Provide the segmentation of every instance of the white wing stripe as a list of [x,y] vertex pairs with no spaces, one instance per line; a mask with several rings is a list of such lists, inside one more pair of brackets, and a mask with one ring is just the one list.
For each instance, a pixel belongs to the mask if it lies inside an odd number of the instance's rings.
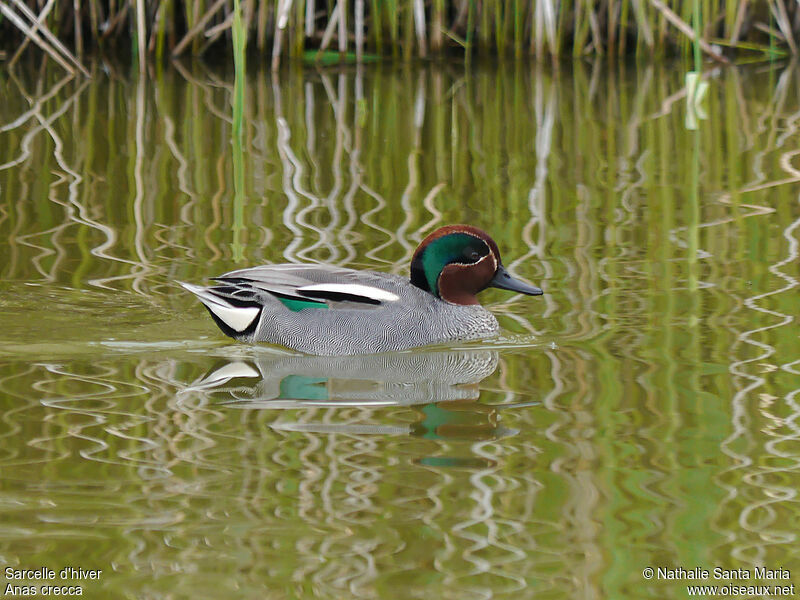
[[397,295],[382,289],[365,285],[344,283],[342,284],[328,283],[304,286],[296,289],[300,292],[326,292],[346,294],[365,297],[377,301],[381,301],[392,302],[401,299]]

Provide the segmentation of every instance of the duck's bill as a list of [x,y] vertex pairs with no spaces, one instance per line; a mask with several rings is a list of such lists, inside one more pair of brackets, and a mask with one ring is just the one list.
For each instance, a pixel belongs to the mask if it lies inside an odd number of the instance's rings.
[[543,294],[543,290],[537,287],[528,284],[511,276],[501,264],[497,270],[494,278],[490,281],[489,286],[520,293],[534,296]]

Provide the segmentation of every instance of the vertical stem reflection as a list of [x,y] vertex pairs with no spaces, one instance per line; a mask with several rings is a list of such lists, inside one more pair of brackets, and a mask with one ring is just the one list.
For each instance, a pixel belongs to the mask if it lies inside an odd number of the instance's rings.
[[232,247],[234,260],[238,262],[244,258],[244,250],[241,238],[244,227],[245,182],[242,138],[244,103],[244,92],[246,68],[244,51],[245,45],[245,33],[241,18],[241,8],[239,0],[234,0],[234,13],[233,35],[235,72],[233,114],[233,139],[234,193],[234,214]]

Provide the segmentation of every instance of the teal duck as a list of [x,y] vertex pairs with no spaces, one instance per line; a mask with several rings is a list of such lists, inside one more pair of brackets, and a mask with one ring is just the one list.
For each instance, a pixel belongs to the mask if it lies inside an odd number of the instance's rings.
[[503,266],[497,245],[486,232],[470,225],[451,225],[435,230],[420,243],[412,258],[410,279],[391,274],[315,264],[289,264],[267,265],[236,270],[214,278],[215,285],[205,287],[184,283],[179,284],[199,298],[223,333],[243,342],[264,342],[284,346],[307,354],[326,355],[364,354],[403,350],[426,345],[479,339],[498,334],[499,327],[495,316],[479,304],[476,295],[489,286],[533,296],[543,294],[542,290],[512,277]]

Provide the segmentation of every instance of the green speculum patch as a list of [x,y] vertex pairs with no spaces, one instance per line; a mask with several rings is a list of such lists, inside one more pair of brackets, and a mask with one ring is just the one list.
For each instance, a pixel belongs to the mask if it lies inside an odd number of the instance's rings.
[[297,312],[306,308],[326,309],[328,308],[327,304],[310,300],[303,300],[278,296],[278,298],[290,311]]

